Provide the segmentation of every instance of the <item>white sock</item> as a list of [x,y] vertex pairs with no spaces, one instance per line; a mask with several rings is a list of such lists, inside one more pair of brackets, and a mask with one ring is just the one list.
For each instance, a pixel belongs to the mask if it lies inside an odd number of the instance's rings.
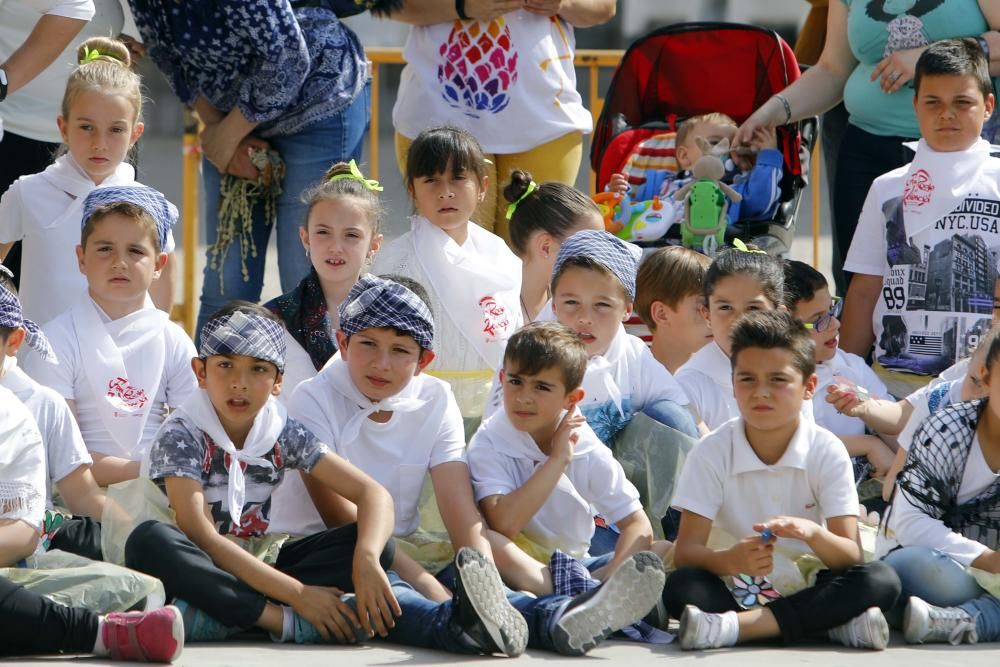
[[720,642],[721,646],[732,646],[736,644],[738,640],[739,628],[739,623],[736,611],[729,611],[718,615],[721,617],[720,636]]
[[93,655],[101,657],[109,656],[110,652],[109,649],[105,646],[103,638],[105,619],[103,616],[99,618],[99,622],[97,634],[93,651]]
[[271,641],[284,643],[289,642],[294,640],[294,612],[292,608],[288,606],[282,605],[281,608],[283,613],[282,630],[280,637],[270,633]]

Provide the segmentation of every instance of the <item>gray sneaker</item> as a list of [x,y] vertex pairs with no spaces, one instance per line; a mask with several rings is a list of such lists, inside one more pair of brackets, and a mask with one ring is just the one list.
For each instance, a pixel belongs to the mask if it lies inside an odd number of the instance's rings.
[[914,596],[909,598],[904,615],[903,631],[906,642],[911,644],[924,643],[940,643],[947,642],[953,645],[964,643],[973,644],[978,641],[975,619],[963,609],[956,607],[938,607]]
[[500,576],[494,564],[478,551],[464,546],[456,555],[456,590],[453,601],[451,622],[457,632],[469,640],[484,653],[502,653],[510,657],[516,657],[525,651],[528,639],[528,628],[524,617],[509,602]]
[[648,551],[635,554],[618,568],[605,582],[596,588],[573,598],[554,621],[552,640],[559,654],[573,656],[584,655],[612,633],[643,619],[654,607],[661,594],[665,580],[662,562],[658,556]]
[[871,607],[861,614],[853,618],[849,621],[828,631],[828,635],[831,640],[838,641],[847,647],[885,650],[889,641],[889,629],[888,624],[881,610],[877,607]]
[[687,605],[681,615],[679,630],[679,642],[682,650],[699,650],[721,648],[733,645],[736,636],[734,632],[732,641],[723,641],[723,624],[725,620],[723,614],[705,612],[693,605]]

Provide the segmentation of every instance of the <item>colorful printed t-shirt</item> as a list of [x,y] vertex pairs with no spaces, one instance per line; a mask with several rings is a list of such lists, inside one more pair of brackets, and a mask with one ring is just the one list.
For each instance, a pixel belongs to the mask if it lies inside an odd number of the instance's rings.
[[175,415],[161,428],[150,452],[149,478],[165,489],[165,478],[176,477],[191,479],[200,482],[217,530],[221,534],[244,538],[264,536],[269,525],[271,512],[271,494],[283,480],[286,469],[297,469],[309,472],[321,457],[330,450],[299,422],[289,417],[273,448],[263,456],[273,467],[246,464],[244,468],[246,495],[240,526],[233,525],[228,506],[228,454],[218,447],[206,433],[179,415]]
[[459,21],[411,27],[403,53],[407,64],[403,71],[393,115],[393,125],[403,136],[413,139],[424,129],[447,124],[464,128],[474,135],[487,153],[511,154],[525,151],[572,132],[590,132],[593,118],[584,107],[577,86],[574,64],[575,38],[572,26],[557,16],[543,17],[519,9],[490,21]]
[[875,180],[866,200],[844,269],[851,272],[883,277],[883,287],[872,316],[877,361],[888,370],[934,376],[971,353],[981,336],[990,329],[1000,246],[1000,160],[988,157],[978,161],[978,175],[970,176],[971,183],[959,190],[952,209],[916,230],[903,213],[917,206],[931,206],[935,198],[952,189],[922,168],[909,175],[911,164],[892,171]]

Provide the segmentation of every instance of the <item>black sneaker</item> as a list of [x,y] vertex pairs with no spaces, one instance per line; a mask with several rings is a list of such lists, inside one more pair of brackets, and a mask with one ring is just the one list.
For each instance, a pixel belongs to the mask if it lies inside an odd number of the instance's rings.
[[556,620],[552,633],[552,640],[559,654],[571,656],[584,655],[615,631],[641,620],[654,608],[666,581],[661,559],[651,552],[638,552],[625,562],[600,586],[571,600]]
[[525,651],[528,639],[528,629],[526,621],[507,599],[504,586],[495,565],[482,554],[474,549],[463,547],[456,556],[456,585],[451,622],[455,630],[474,642],[485,653],[502,653],[510,657],[516,657]]

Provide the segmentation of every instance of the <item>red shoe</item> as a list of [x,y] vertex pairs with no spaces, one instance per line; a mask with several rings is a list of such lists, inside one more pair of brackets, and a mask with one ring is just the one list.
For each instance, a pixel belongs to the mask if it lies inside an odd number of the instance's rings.
[[182,616],[177,608],[172,605],[149,612],[110,613],[105,617],[101,628],[103,645],[107,648],[112,659],[119,660],[159,662],[172,662],[181,654],[184,643],[184,629]]

